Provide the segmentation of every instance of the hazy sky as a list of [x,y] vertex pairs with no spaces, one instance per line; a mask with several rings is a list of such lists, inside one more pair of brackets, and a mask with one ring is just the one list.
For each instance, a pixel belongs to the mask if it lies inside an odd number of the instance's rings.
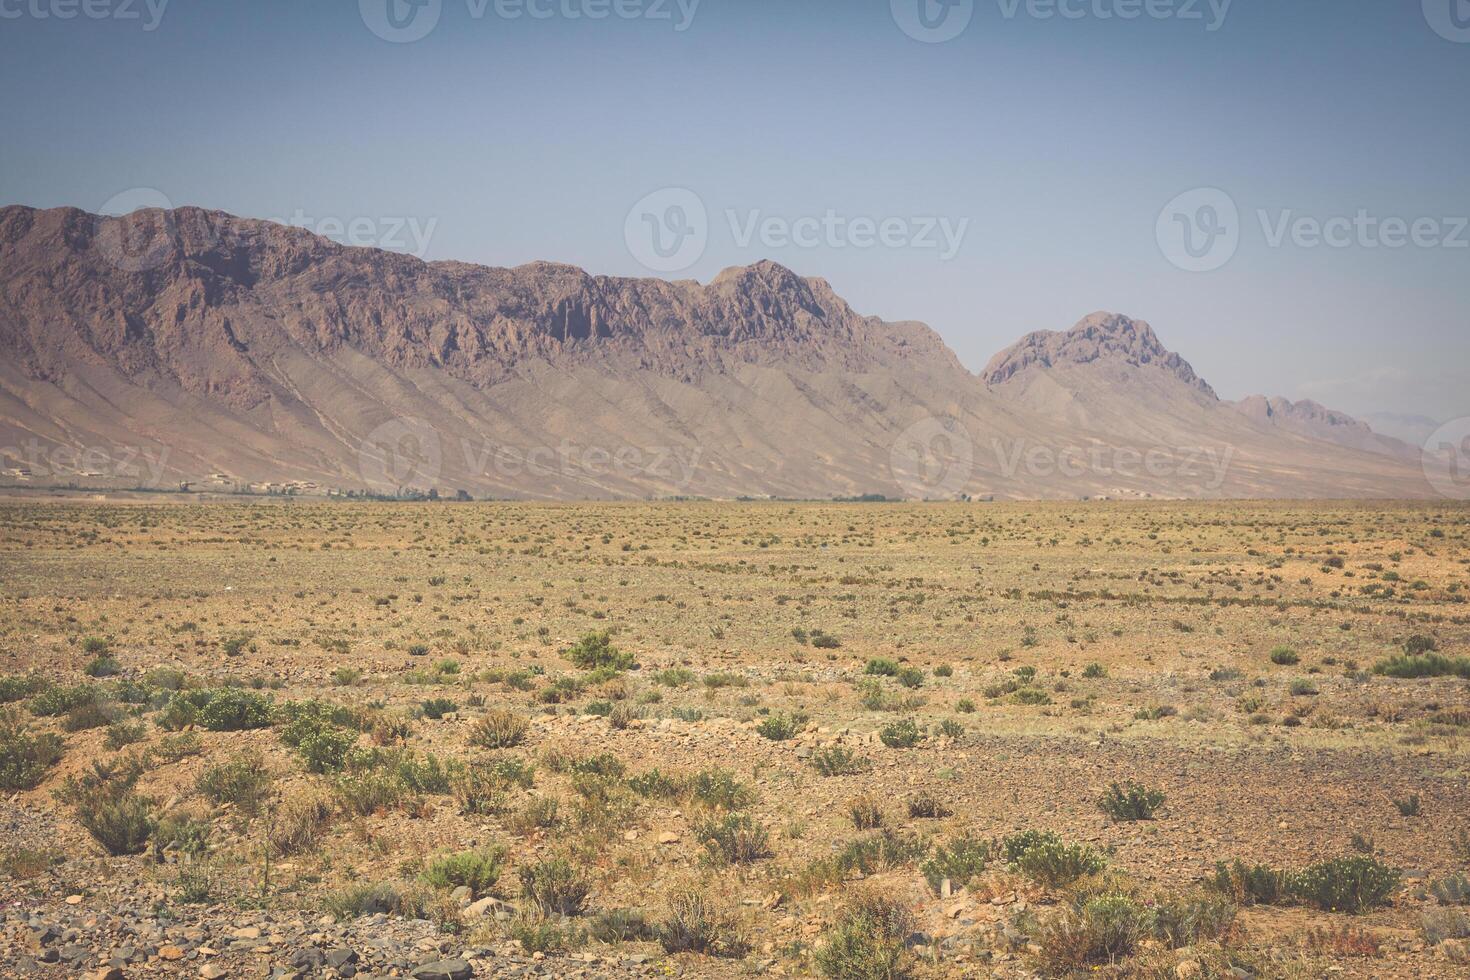
[[1098,308],[1144,318],[1227,398],[1256,392],[1314,398],[1351,412],[1470,413],[1470,0],[947,0],[584,0],[250,0],[0,0],[0,202],[104,209],[163,200],[303,223],[321,232],[440,257],[503,265],[554,258],[602,273],[700,278],[765,257],[825,278],[861,312],[930,322],[973,369],[1027,330],[1064,328]]

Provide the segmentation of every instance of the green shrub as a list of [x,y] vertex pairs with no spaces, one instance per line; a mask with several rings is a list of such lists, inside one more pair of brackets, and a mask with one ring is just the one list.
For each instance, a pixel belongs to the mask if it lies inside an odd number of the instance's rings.
[[922,670],[916,667],[905,667],[898,672],[897,677],[898,682],[905,687],[915,689],[921,686],[924,682],[924,674]]
[[766,829],[752,819],[749,815],[732,813],[709,820],[696,827],[696,835],[703,843],[710,856],[718,862],[734,864],[747,863],[770,856],[769,835]]
[[609,631],[586,633],[576,644],[564,651],[563,655],[576,666],[583,669],[591,669],[601,667],[611,667],[618,670],[630,670],[636,668],[637,664],[632,654],[620,651],[611,645]]
[[35,715],[43,717],[60,716],[82,705],[93,703],[104,697],[102,687],[90,684],[81,684],[69,687],[57,686],[44,688],[28,702],[29,710]]
[[325,909],[341,921],[367,915],[398,915],[409,918],[420,918],[427,911],[423,896],[414,890],[392,882],[353,885],[329,895],[324,902]]
[[942,719],[934,728],[934,733],[939,736],[945,737],[951,739],[957,739],[963,736],[965,732],[964,725],[953,719]]
[[1278,646],[1271,651],[1270,655],[1270,659],[1273,664],[1284,666],[1297,665],[1300,661],[1300,657],[1291,647],[1285,646]]
[[678,780],[663,773],[656,768],[647,772],[632,776],[627,781],[629,788],[638,795],[646,798],[663,799],[670,799],[681,795],[686,787]]
[[923,841],[914,836],[897,834],[891,830],[885,830],[851,842],[839,851],[833,859],[835,868],[844,875],[857,871],[866,876],[911,862],[924,855],[929,850]]
[[688,789],[694,799],[708,806],[729,810],[741,810],[753,804],[756,799],[756,793],[750,786],[742,782],[729,770],[717,768],[698,772],[689,780]]
[[667,898],[667,912],[653,932],[665,951],[671,954],[689,952],[710,956],[736,958],[745,956],[749,948],[749,943],[736,921],[722,906],[710,899],[702,889],[686,888],[674,892]]
[[961,713],[974,713],[977,707],[971,699],[965,698],[959,700],[956,705],[956,710]]
[[504,867],[505,849],[498,847],[488,847],[444,856],[430,862],[423,875],[424,880],[433,887],[444,889],[468,887],[476,898],[490,895],[501,875]]
[[90,661],[84,668],[84,673],[88,676],[96,678],[104,678],[114,676],[121,672],[121,665],[116,658],[108,654],[102,654]]
[[812,646],[823,649],[835,649],[840,647],[841,643],[838,637],[818,631],[813,630],[811,641]]
[[977,838],[965,836],[953,840],[935,850],[931,858],[924,863],[920,869],[930,887],[936,894],[940,893],[943,881],[948,879],[955,889],[965,887],[984,871],[993,854],[991,843]]
[[62,758],[63,746],[59,737],[49,733],[33,735],[18,710],[7,708],[0,712],[0,791],[8,792],[33,789],[44,779],[46,772]]
[[452,700],[440,697],[423,700],[420,707],[424,716],[430,719],[437,720],[441,719],[448,714],[459,711],[459,705]]
[[335,782],[334,789],[342,806],[347,812],[361,816],[367,816],[391,809],[409,795],[409,791],[397,773],[376,768],[344,772]]
[[1094,662],[1088,664],[1082,672],[1082,678],[1093,679],[1108,677],[1107,669],[1100,663]]
[[640,941],[656,937],[656,929],[647,919],[644,913],[636,909],[619,908],[609,910],[595,916],[589,924],[588,933],[597,942],[612,944]]
[[43,692],[50,687],[50,682],[38,674],[27,674],[23,675],[0,675],[0,704],[6,704],[32,697]]
[[74,732],[89,730],[110,725],[122,718],[122,711],[116,703],[110,700],[99,698],[78,704],[67,712],[62,721],[62,726],[65,731]]
[[823,975],[834,980],[893,980],[906,974],[905,940],[915,927],[910,912],[895,900],[873,893],[856,896],[825,934],[815,953],[816,965]]
[[1357,914],[1387,903],[1387,898],[1398,886],[1401,879],[1400,873],[1367,856],[1356,855],[1317,863],[1287,875],[1287,885],[1292,896],[1327,911],[1340,911]]
[[255,814],[270,791],[274,777],[257,753],[245,752],[228,761],[206,767],[195,782],[198,791],[216,805],[231,804],[248,814]]
[[898,662],[888,658],[872,658],[866,663],[864,674],[876,676],[896,676],[900,669]]
[[1445,676],[1454,676],[1470,679],[1470,657],[1460,656],[1452,657],[1437,653],[1429,653],[1396,655],[1377,662],[1372,669],[1373,673],[1384,676],[1406,679]]
[[1232,862],[1217,862],[1214,877],[1208,883],[1216,890],[1240,905],[1277,904],[1285,900],[1288,894],[1283,873],[1262,864],[1249,865],[1237,858]]
[[772,741],[783,741],[791,739],[800,731],[805,722],[804,716],[798,715],[789,716],[778,711],[763,719],[756,727],[756,731],[763,737]]
[[870,766],[869,760],[858,756],[851,750],[841,746],[818,748],[811,756],[811,765],[823,776],[837,776],[858,774],[867,770]]
[[147,729],[142,721],[135,719],[119,720],[109,725],[104,740],[105,747],[111,751],[117,751],[129,745],[141,741],[147,737]]
[[1099,873],[1107,866],[1106,858],[1090,846],[1083,844],[1068,844],[1055,839],[1042,839],[1026,848],[1015,862],[1017,869],[1023,874],[1046,887],[1055,888],[1067,885],[1085,876]]
[[518,872],[524,896],[546,915],[574,916],[581,914],[592,885],[581,872],[565,858],[555,857],[522,866]]
[[1129,783],[1126,788],[1122,788],[1116,783],[1112,783],[1108,791],[1099,799],[1099,808],[1113,820],[1119,822],[1149,820],[1165,800],[1165,795],[1162,791],[1147,789],[1138,783]]
[[652,681],[656,684],[673,688],[684,687],[690,684],[695,680],[694,672],[682,667],[674,667],[659,671],[652,675]]
[[905,718],[892,723],[879,730],[879,737],[883,744],[891,748],[909,748],[916,744],[921,738],[920,730],[914,720]]
[[236,688],[223,688],[211,692],[207,702],[199,711],[198,723],[209,731],[241,731],[268,727],[273,723],[274,707],[272,698]]
[[145,849],[156,824],[153,801],[129,790],[116,793],[98,792],[77,806],[76,818],[95,840],[112,856],[139,854]]
[[306,770],[311,773],[322,774],[340,772],[346,764],[348,755],[358,742],[358,733],[338,726],[328,724],[307,732],[301,736],[296,748]]

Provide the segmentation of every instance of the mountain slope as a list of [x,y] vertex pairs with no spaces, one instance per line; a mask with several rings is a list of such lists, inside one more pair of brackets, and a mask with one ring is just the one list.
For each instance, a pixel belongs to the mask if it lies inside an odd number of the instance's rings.
[[[1264,425],[1230,408],[1141,322],[1098,313],[1064,334],[1034,333],[994,360],[981,380],[968,373],[932,329],[857,315],[822,279],[805,279],[770,261],[725,271],[709,283],[604,277],[550,262],[498,269],[340,246],[298,229],[191,208],[100,219],[76,209],[0,208],[0,426],[10,482],[104,484],[310,481],[323,486],[391,492],[402,487],[555,498],[692,494],[820,497],[873,492],[910,496],[1409,495],[1426,492],[1415,467]],[[1219,465],[1184,466],[1204,449]],[[1072,466],[1073,456],[1101,451],[1106,458]],[[1151,468],[1131,461],[1148,453],[1168,462]]]

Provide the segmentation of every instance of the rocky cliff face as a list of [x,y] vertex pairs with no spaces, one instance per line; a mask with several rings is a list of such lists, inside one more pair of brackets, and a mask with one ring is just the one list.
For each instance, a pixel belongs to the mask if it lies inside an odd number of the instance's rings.
[[478,387],[492,385],[526,360],[571,361],[616,356],[653,372],[681,377],[718,367],[725,359],[757,363],[778,361],[861,372],[903,358],[929,370],[963,370],[936,334],[920,324],[891,324],[858,315],[821,280],[807,280],[770,261],[725,271],[706,287],[697,283],[593,276],[575,267],[541,262],[506,270],[452,262],[425,263],[408,255],[338,245],[302,230],[188,208],[101,219],[73,209],[41,211],[11,206],[0,211],[0,344],[31,377],[55,380],[80,358],[145,383],[161,379],[244,410],[269,397],[271,386],[262,363],[286,344],[314,356],[348,348],[392,368],[434,368]]
[[1112,313],[1099,312],[1086,317],[1068,331],[1040,331],[1031,333],[993,358],[981,373],[981,378],[989,385],[1000,385],[1033,367],[1047,368],[1098,363],[1109,363],[1160,371],[1212,398],[1215,393],[1183,358],[1165,348],[1148,323]]

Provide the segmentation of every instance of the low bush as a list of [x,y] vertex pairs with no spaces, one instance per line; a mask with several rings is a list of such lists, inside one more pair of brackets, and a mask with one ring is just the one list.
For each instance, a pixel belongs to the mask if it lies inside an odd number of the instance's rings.
[[236,688],[223,688],[211,692],[206,703],[199,710],[198,723],[209,731],[239,731],[269,727],[274,721],[274,704],[270,697]]
[[937,819],[950,816],[953,812],[937,798],[928,792],[922,792],[907,800],[907,810],[911,819]]
[[566,858],[554,857],[522,866],[518,872],[524,896],[545,915],[574,916],[582,912],[591,889],[590,881]]
[[668,896],[666,914],[653,931],[662,948],[670,954],[688,952],[717,957],[738,958],[745,956],[749,949],[749,942],[736,920],[722,905],[711,898],[704,889],[691,887],[678,890]]
[[875,676],[897,676],[901,667],[897,662],[888,658],[871,658],[866,664],[864,674]]
[[50,687],[50,682],[38,674],[25,674],[23,675],[0,675],[0,704],[7,704],[29,698],[41,693]]
[[824,935],[816,950],[815,962],[822,974],[834,980],[893,980],[906,974],[906,939],[915,927],[913,917],[905,907],[892,898],[870,892],[856,895],[842,911],[833,925]]
[[1075,909],[1065,909],[1044,922],[1037,931],[1036,941],[1041,951],[1037,956],[1049,975],[1063,975],[1082,968],[1114,962],[1132,954],[1145,934],[1142,908],[1130,897],[1118,894],[1104,894],[1090,897]]
[[93,792],[77,803],[76,814],[77,820],[108,853],[114,856],[138,854],[145,850],[156,824],[153,800],[135,793],[130,788],[116,792]]
[[497,749],[517,746],[523,742],[529,728],[529,723],[521,716],[509,711],[497,710],[489,713],[474,724],[470,732],[469,739],[471,744],[483,748]]
[[1358,914],[1387,903],[1388,896],[1399,886],[1401,874],[1368,856],[1356,855],[1316,863],[1298,871],[1291,872],[1286,879],[1292,896],[1326,911],[1339,911]]
[[1099,801],[1099,808],[1114,821],[1119,822],[1150,820],[1165,800],[1165,794],[1161,791],[1148,789],[1137,783],[1129,783],[1125,788],[1114,782]]
[[1045,887],[1058,888],[1072,883],[1083,877],[1101,872],[1107,866],[1107,859],[1099,852],[1086,844],[1068,844],[1053,837],[1040,840],[1025,848],[1014,862],[1020,872]]
[[617,650],[611,643],[609,631],[586,633],[575,645],[563,651],[563,655],[577,667],[588,670],[601,667],[609,667],[619,670],[630,670],[636,668],[637,664],[632,654]]
[[231,804],[250,816],[257,812],[270,791],[274,778],[258,753],[242,753],[231,760],[206,767],[196,781],[196,789],[214,805]]
[[1270,659],[1273,664],[1284,666],[1291,666],[1300,663],[1300,657],[1291,647],[1285,646],[1278,646],[1271,651],[1270,655]]
[[769,715],[756,725],[756,731],[763,737],[772,741],[783,741],[791,739],[799,732],[805,723],[805,719],[800,715],[789,716],[780,712]]
[[424,881],[434,887],[444,889],[468,887],[476,899],[491,894],[504,869],[505,849],[498,847],[487,847],[439,857],[430,862],[423,875]]
[[953,840],[935,850],[931,858],[922,864],[920,869],[930,888],[939,895],[944,881],[949,880],[953,888],[958,889],[968,885],[984,871],[993,854],[993,848],[989,842],[973,837],[965,836]]
[[1213,888],[1239,905],[1277,904],[1287,899],[1287,889],[1283,873],[1261,864],[1249,865],[1237,858],[1234,862],[1218,862],[1213,877],[1208,882]]
[[908,748],[914,746],[922,736],[920,730],[913,719],[902,719],[881,728],[879,732],[879,738],[884,745],[893,748]]
[[696,836],[704,845],[710,857],[718,863],[743,864],[771,856],[768,831],[745,813],[732,813],[703,822],[696,829]]
[[848,808],[851,819],[856,829],[861,830],[870,830],[880,828],[884,821],[883,812],[878,802],[873,797],[865,795],[854,798],[849,803]]
[[692,798],[708,806],[728,810],[741,810],[753,804],[757,798],[754,789],[742,782],[729,770],[717,768],[699,771],[688,781],[688,790]]
[[1372,668],[1373,673],[1383,676],[1405,679],[1446,676],[1453,676],[1470,679],[1470,657],[1460,656],[1453,657],[1433,652],[1397,655],[1378,661]]
[[34,789],[43,780],[48,770],[62,758],[63,746],[60,738],[52,733],[32,734],[25,720],[17,710],[8,708],[0,712],[0,791],[9,792]]

